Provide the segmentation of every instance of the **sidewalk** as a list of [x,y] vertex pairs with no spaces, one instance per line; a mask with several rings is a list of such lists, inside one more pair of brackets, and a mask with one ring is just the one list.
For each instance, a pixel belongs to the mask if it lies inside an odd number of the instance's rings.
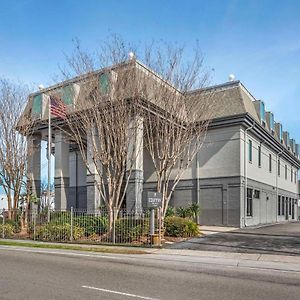
[[59,249],[65,251],[83,251],[86,247],[90,252],[92,254],[99,255],[104,253],[107,254],[114,254],[120,257],[146,261],[156,260],[160,260],[172,262],[192,263],[193,264],[197,263],[218,266],[226,266],[242,268],[248,268],[283,271],[296,272],[300,274],[300,256],[296,256],[263,254],[251,254],[227,252],[202,251],[175,249],[165,249],[119,246],[76,244],[48,243],[35,241],[4,240],[0,240],[1,241],[10,241],[19,244],[14,246],[4,246],[7,247],[22,247],[22,244],[32,242],[33,245],[49,245],[53,251],[56,246],[71,246],[83,248],[81,249]]

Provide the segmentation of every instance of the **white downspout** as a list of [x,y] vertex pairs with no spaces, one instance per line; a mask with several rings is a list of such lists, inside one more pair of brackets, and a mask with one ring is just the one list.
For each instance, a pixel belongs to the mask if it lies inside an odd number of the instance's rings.
[[246,205],[247,201],[247,165],[247,141],[248,131],[254,128],[255,124],[255,120],[254,120],[252,125],[244,130],[244,219],[244,227],[246,227],[246,221],[247,209]]

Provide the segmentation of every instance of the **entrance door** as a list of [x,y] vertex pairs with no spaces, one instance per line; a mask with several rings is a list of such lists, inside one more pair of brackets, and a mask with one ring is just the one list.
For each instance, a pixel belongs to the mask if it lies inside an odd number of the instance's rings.
[[292,200],[292,204],[291,202],[292,208],[292,219],[295,219],[295,206],[293,198]]
[[288,199],[286,196],[285,201],[285,219],[288,220],[288,207],[289,209],[288,204]]

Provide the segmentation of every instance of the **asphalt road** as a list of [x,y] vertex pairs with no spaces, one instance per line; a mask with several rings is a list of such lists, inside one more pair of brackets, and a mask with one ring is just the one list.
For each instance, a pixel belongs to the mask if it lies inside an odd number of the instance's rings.
[[157,255],[153,254],[137,255],[96,254],[62,250],[13,248],[0,246],[0,299],[135,299],[170,299],[174,300],[191,299],[220,299],[224,300],[263,299],[286,299],[300,299],[300,272],[278,270],[269,263],[270,269],[259,269],[251,266],[239,267],[229,260],[225,261],[221,259],[208,263],[194,258]]
[[209,251],[233,252],[244,253],[264,253],[280,255],[300,255],[300,222],[294,222],[292,223],[279,224],[257,228],[251,228],[241,229],[230,232],[223,232],[199,238],[194,238],[184,242],[171,245],[169,248],[176,249],[202,250]]

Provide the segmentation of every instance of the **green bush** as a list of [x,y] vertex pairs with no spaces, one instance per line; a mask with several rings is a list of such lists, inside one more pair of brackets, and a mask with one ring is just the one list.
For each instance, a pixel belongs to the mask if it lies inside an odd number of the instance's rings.
[[5,222],[5,224],[8,224],[12,226],[13,228],[13,232],[15,233],[19,233],[21,230],[21,224],[20,220],[12,220],[6,219]]
[[[71,225],[69,224],[52,224],[50,223],[45,225],[39,226],[36,229],[36,238],[43,241],[66,241],[70,240],[71,236]],[[73,230],[73,240],[77,240],[83,237],[84,235],[84,228],[79,227],[74,225]]]
[[71,213],[67,211],[61,211],[63,212],[57,211],[56,212],[52,212],[51,215],[50,219],[52,224],[57,224],[55,225],[70,223],[71,221]]
[[0,224],[0,238],[2,238],[3,237],[3,233],[4,231],[4,238],[11,238],[14,234],[14,229],[13,225],[9,224]]
[[199,235],[199,229],[197,224],[193,221],[187,218],[177,217],[178,216],[173,216],[171,217],[166,217],[164,222],[165,230],[165,234],[166,236],[179,237],[190,237]]
[[188,218],[192,219],[197,217],[197,214],[198,216],[200,212],[200,208],[198,204],[194,203],[193,202],[190,206],[186,207],[177,207],[176,210],[176,215],[182,218]]
[[134,219],[121,218],[121,219],[116,220],[115,227],[116,242],[119,243],[130,242],[140,240],[140,238],[147,235],[149,231],[149,221],[146,219],[138,219],[134,220]]
[[74,220],[74,225],[79,227],[84,228],[84,232],[85,236],[88,236],[96,234],[103,234],[107,232],[108,226],[108,218],[105,216],[81,216],[79,217],[75,217]]
[[173,207],[169,206],[166,211],[165,217],[170,217],[175,215],[175,209]]

